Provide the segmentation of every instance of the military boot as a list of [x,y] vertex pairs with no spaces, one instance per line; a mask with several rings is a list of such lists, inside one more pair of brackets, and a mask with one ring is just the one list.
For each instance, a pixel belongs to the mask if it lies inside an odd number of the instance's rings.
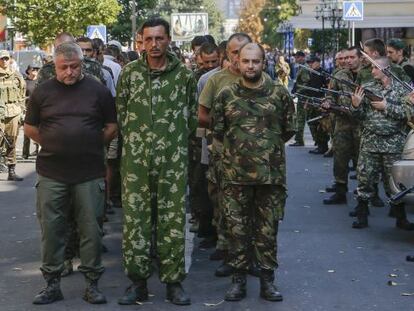
[[234,269],[229,265],[224,262],[215,270],[215,276],[220,277],[226,277],[231,276],[234,271]]
[[104,304],[107,302],[105,297],[98,288],[98,280],[92,280],[88,278],[86,278],[86,284],[87,284],[83,298],[86,301],[91,304]]
[[8,165],[8,181],[23,181],[23,178],[16,174],[15,169],[15,165]]
[[172,303],[178,305],[189,305],[191,304],[191,300],[189,296],[187,295],[182,286],[180,282],[176,282],[174,283],[167,283],[166,288],[167,286],[167,300],[168,300]]
[[120,298],[118,300],[118,304],[123,305],[131,305],[136,304],[137,301],[144,301],[148,300],[148,296],[147,281],[145,280],[139,280],[130,285],[125,291],[124,295]]
[[366,200],[358,199],[358,204],[356,208],[356,213],[357,221],[353,222],[352,227],[356,229],[360,229],[368,227],[368,201]]
[[405,207],[404,203],[400,203],[396,204],[391,202],[391,206],[393,206],[395,212],[396,220],[396,227],[405,230],[409,231],[413,231],[414,229],[414,223],[409,222],[407,218]]
[[346,184],[336,183],[336,191],[333,195],[328,198],[323,200],[323,204],[329,205],[342,204],[346,204],[347,202],[346,194],[347,190],[347,186]]
[[384,201],[379,197],[378,190],[378,184],[374,184],[374,195],[370,200],[371,205],[375,207],[384,207],[385,205]]
[[47,286],[37,295],[35,297],[33,301],[33,304],[40,305],[54,303],[52,302],[63,300],[64,298],[60,288],[60,277],[50,277],[47,281]]
[[226,293],[224,299],[227,301],[237,301],[241,300],[246,297],[246,284],[247,280],[245,272],[238,271],[233,274],[232,281],[232,283],[230,287]]
[[274,284],[274,272],[273,270],[261,269],[260,280],[260,296],[266,300],[273,301],[282,301],[283,297]]

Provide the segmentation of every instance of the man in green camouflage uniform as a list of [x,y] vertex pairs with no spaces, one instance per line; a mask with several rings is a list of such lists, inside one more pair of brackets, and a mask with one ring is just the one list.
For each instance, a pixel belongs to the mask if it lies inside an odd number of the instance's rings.
[[[231,64],[229,68],[226,68],[216,73],[209,78],[199,97],[199,107],[198,114],[200,127],[210,128],[210,117],[213,113],[215,105],[215,99],[223,87],[231,84],[240,79],[240,72],[238,68],[238,53],[240,48],[246,43],[251,42],[251,38],[247,35],[243,33],[236,33],[229,37],[227,44],[226,51]],[[218,238],[216,246],[216,251],[210,257],[211,260],[224,260],[223,264],[218,267],[215,272],[215,276],[227,276],[231,275],[232,270],[230,266],[226,264],[226,256],[228,245],[226,237],[226,228],[225,220],[222,214],[221,197],[221,186],[220,188],[221,174],[220,170],[217,165],[218,159],[218,155],[217,151],[221,146],[220,142],[213,140],[211,147],[210,163],[207,174],[209,195],[215,210],[215,220]]]
[[[223,205],[227,226],[229,246],[228,264],[234,268],[232,283],[224,298],[229,301],[242,300],[246,295],[246,275],[253,256],[260,268],[261,298],[272,301],[279,301],[283,299],[274,285],[274,270],[277,266],[276,252],[277,248],[276,239],[279,220],[283,219],[286,195],[285,168],[285,154],[284,145],[294,134],[294,106],[287,90],[283,85],[273,81],[267,76],[262,75],[265,53],[261,45],[250,43],[241,48],[239,55],[239,66],[243,79],[226,87],[219,93],[214,110],[213,129],[213,137],[223,145],[220,154],[220,165],[222,174],[223,198]],[[251,252],[251,243],[254,239],[253,252]]]
[[387,43],[387,54],[388,58],[392,61],[392,63],[399,65],[405,72],[408,75],[411,82],[414,82],[414,65],[410,63],[410,61],[406,55],[406,48],[407,48],[404,42],[400,39],[390,39]]
[[150,277],[152,264],[150,254],[153,222],[156,222],[156,245],[153,245],[159,257],[159,274],[161,282],[167,283],[167,297],[172,303],[181,305],[190,304],[190,299],[181,287],[181,283],[185,278],[185,208],[189,136],[197,127],[196,109],[195,81],[191,72],[171,53],[166,51],[170,42],[169,25],[165,20],[155,18],[146,21],[142,27],[145,47],[146,51],[140,59],[125,66],[118,82],[116,103],[121,133],[124,139],[121,162],[122,194],[122,204],[124,212],[123,258],[126,275],[133,283],[118,301],[119,304],[135,304],[137,300],[148,300],[148,293],[146,281]]
[[[407,120],[407,107],[402,100],[402,96],[406,93],[400,85],[396,84],[388,77],[377,68],[373,66],[372,73],[375,80],[362,86],[385,99],[381,101],[372,101],[364,97],[364,89],[359,89],[353,94],[352,101],[351,111],[354,117],[358,118],[364,124],[361,135],[361,142],[360,153],[358,163],[358,172],[357,176],[358,180],[358,203],[356,210],[357,221],[353,223],[352,227],[358,229],[368,227],[368,204],[369,200],[375,193],[374,185],[377,181],[379,173],[382,172],[385,191],[388,196],[391,194],[389,183],[392,164],[399,159],[404,146],[406,135],[405,127]],[[407,222],[404,206],[398,204],[395,208],[397,221],[396,226],[405,229],[413,229],[413,225]],[[382,68],[389,66],[389,60],[385,57],[375,59]]]
[[[306,120],[306,111],[303,102],[298,102],[297,107],[296,117],[297,125],[297,131],[295,137],[295,142],[289,145],[292,146],[304,146],[304,131]],[[299,86],[303,85],[307,85],[310,80],[310,72],[301,67],[299,67],[297,74],[296,81],[292,93],[296,93],[303,94],[304,90]],[[301,65],[305,65],[305,55],[302,51],[298,51],[295,55],[295,62]]]
[[[364,42],[364,51],[369,56],[374,59],[386,56],[386,47],[384,42],[377,38],[367,40]],[[370,82],[374,81],[372,74],[372,66],[367,59],[365,60],[360,70],[356,79],[356,83],[359,85],[363,85]],[[394,63],[390,63],[390,67],[394,74],[399,78],[404,81],[408,82],[411,80],[405,72],[403,68]],[[378,191],[378,185],[380,178],[381,173],[379,173],[378,178],[378,182],[374,186],[375,195],[371,199],[371,204],[376,207],[382,207],[385,205],[379,196]],[[355,213],[351,211],[351,216],[355,216]],[[391,209],[390,214],[394,213]]]
[[[327,192],[336,192],[330,197],[322,202],[327,205],[334,204],[346,204],[347,200],[346,196],[348,181],[349,165],[350,159],[358,159],[360,136],[360,131],[359,122],[349,114],[339,113],[334,116],[336,121],[334,130],[333,141],[334,158],[333,169],[335,184],[331,187],[327,187]],[[361,65],[362,55],[360,51],[357,47],[350,47],[347,51],[343,52],[347,63],[347,68],[338,71],[334,76],[342,80],[353,82],[354,83]],[[346,95],[336,95],[328,94],[327,99],[330,102],[348,108],[351,106],[351,98]],[[352,92],[353,90],[348,86],[333,79],[330,83],[330,89],[342,92]]]
[[6,163],[8,167],[8,181],[22,181],[23,179],[15,173],[15,167],[17,162],[16,157],[16,145],[19,129],[19,124],[22,115],[25,109],[25,101],[26,85],[24,80],[20,73],[13,71],[10,67],[10,55],[8,51],[4,50],[0,50],[0,100],[5,107],[4,114],[0,121],[0,125],[2,132],[4,132],[4,138],[0,134],[0,150],[2,145],[4,146]]

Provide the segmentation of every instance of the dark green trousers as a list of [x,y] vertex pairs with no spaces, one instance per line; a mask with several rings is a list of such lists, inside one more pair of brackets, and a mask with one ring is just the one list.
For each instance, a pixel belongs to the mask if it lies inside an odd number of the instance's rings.
[[42,265],[40,269],[46,278],[51,275],[60,275],[64,268],[64,261],[68,227],[68,220],[71,214],[73,215],[79,232],[80,240],[80,254],[81,264],[77,269],[90,279],[98,279],[104,270],[101,259],[102,235],[102,230],[99,223],[103,218],[105,188],[104,179],[100,178],[77,184],[67,184],[39,175],[36,186],[37,190],[37,214],[41,229],[41,249]]

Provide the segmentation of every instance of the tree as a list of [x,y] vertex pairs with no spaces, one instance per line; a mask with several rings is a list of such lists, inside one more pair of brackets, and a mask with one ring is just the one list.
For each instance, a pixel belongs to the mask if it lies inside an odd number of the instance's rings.
[[262,18],[260,15],[260,13],[263,9],[265,5],[265,0],[244,0],[242,4],[240,13],[239,22],[237,29],[237,31],[247,33],[252,39],[254,41],[259,43],[262,42],[262,33],[264,29]]
[[261,11],[260,14],[264,27],[262,34],[262,42],[274,47],[279,45],[280,49],[283,45],[283,33],[277,33],[277,29],[281,23],[288,20],[293,16],[297,15],[299,8],[296,0],[267,0],[265,5]]
[[[108,29],[109,34],[111,39],[116,39],[124,45],[129,44],[133,36],[132,31],[132,1],[128,0],[117,0],[121,6],[121,10],[117,18],[117,21],[111,25]],[[136,2],[136,10],[137,10],[135,18],[136,20],[136,25],[139,26],[148,16],[151,11],[157,4],[157,0],[132,0]]]
[[12,19],[16,30],[27,36],[28,40],[35,44],[44,45],[51,42],[59,32],[66,31],[71,33],[76,36],[84,34],[87,26],[97,24],[103,24],[108,25],[115,22],[118,14],[120,10],[120,6],[116,0],[56,0],[52,1],[48,0],[21,0],[13,2],[9,0],[0,0],[1,13]]

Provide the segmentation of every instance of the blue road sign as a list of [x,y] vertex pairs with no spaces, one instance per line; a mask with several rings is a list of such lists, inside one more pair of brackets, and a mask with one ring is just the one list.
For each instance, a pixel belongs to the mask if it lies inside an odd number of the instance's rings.
[[343,1],[343,20],[350,21],[361,21],[363,20],[364,12],[364,5],[363,1]]
[[104,25],[91,25],[87,27],[87,37],[89,37],[91,39],[98,38],[102,40],[105,44],[107,43],[106,34],[106,26]]

